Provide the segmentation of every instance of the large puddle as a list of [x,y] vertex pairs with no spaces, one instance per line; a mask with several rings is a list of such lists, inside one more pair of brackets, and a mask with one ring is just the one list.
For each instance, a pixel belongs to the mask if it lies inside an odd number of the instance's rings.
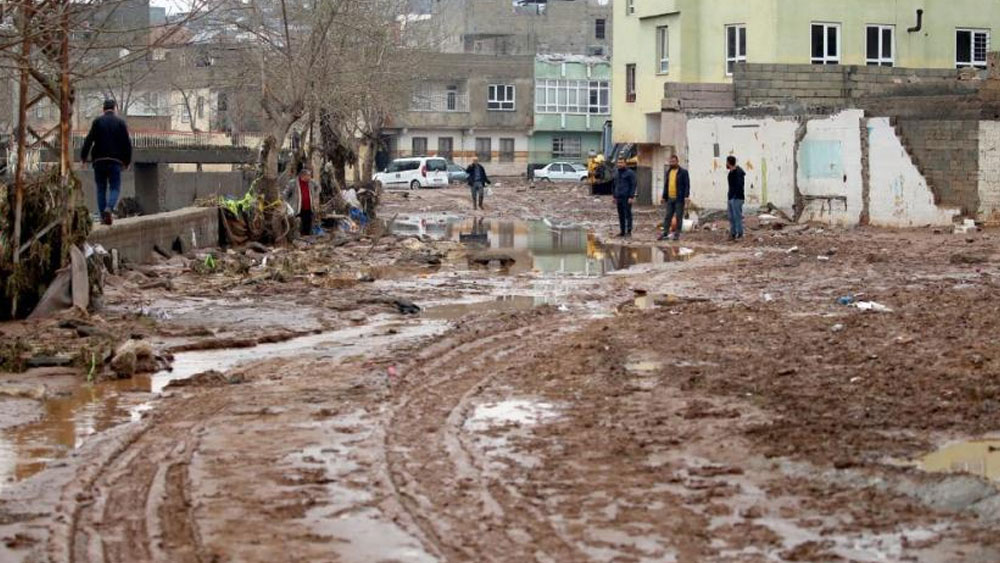
[[126,422],[138,420],[144,411],[152,408],[152,400],[171,382],[210,370],[225,371],[244,364],[283,357],[308,356],[323,359],[345,358],[365,355],[407,340],[436,335],[447,329],[448,323],[432,319],[403,322],[387,317],[371,324],[296,338],[285,342],[261,345],[251,348],[187,352],[176,354],[172,370],[125,380],[80,385],[59,395],[44,399],[41,419],[0,433],[0,490],[8,483],[28,478],[79,447],[87,437]]
[[983,477],[1000,483],[1000,438],[997,439],[973,440],[949,444],[936,451],[929,454],[918,460],[918,465],[922,470],[932,472],[959,473],[965,473]]
[[413,215],[399,217],[392,223],[392,231],[397,234],[426,237],[436,240],[449,240],[467,245],[473,252],[486,250],[500,252],[514,259],[513,264],[504,264],[503,273],[516,274],[531,272],[546,274],[564,274],[597,276],[643,264],[659,264],[692,258],[693,251],[675,246],[634,246],[600,242],[593,233],[578,225],[558,225],[546,220],[525,221],[521,220],[496,220],[480,218],[467,218],[448,215]]

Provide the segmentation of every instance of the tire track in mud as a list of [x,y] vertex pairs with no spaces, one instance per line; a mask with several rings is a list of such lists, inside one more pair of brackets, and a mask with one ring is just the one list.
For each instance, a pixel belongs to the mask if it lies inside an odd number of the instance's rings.
[[[456,344],[439,341],[419,355],[406,379],[416,383],[405,389],[396,402],[387,423],[384,445],[390,483],[400,503],[436,551],[446,559],[474,560],[489,559],[534,559],[540,554],[558,558],[582,559],[583,557],[538,510],[487,475],[482,463],[461,436],[471,407],[478,396],[499,373],[494,361],[524,352],[561,329],[566,319],[549,314],[547,318],[539,316],[530,320],[528,326],[519,326]],[[530,540],[515,539],[507,532],[513,528],[535,531]]]
[[[105,460],[95,479],[83,487],[83,492],[77,494],[78,504],[70,527],[69,562],[118,562],[151,561],[197,563],[205,560],[203,548],[190,505],[190,486],[187,470],[193,455],[197,451],[201,426],[197,421],[205,420],[223,404],[221,398],[194,403],[184,400],[183,407],[169,406],[147,423],[144,431],[131,444]],[[191,411],[192,403],[198,406]]]

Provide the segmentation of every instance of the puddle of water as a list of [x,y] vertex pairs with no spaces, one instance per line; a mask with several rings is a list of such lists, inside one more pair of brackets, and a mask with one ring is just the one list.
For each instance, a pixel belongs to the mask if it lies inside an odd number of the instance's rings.
[[635,361],[625,364],[625,369],[630,372],[640,374],[648,374],[656,372],[663,368],[663,363],[658,361],[646,360]]
[[486,430],[492,427],[509,424],[532,425],[559,417],[557,408],[552,403],[522,399],[511,399],[500,402],[481,404],[476,407],[472,415],[467,419],[465,424],[470,430],[479,431]]
[[[282,357],[314,356],[320,359],[361,356],[405,340],[436,335],[447,330],[447,322],[431,320],[400,324],[393,318],[387,317],[368,325],[302,337],[279,343],[267,344],[245,349],[226,349],[180,353],[176,355],[172,370],[126,380],[104,382],[91,385],[82,382],[66,394],[46,399],[42,402],[43,414],[39,421],[0,432],[0,489],[8,482],[25,479],[44,469],[46,465],[65,456],[81,445],[89,436],[127,422],[139,420],[143,412],[152,408],[152,394],[160,393],[172,381],[183,379],[208,370],[226,371],[239,365]],[[387,334],[389,324],[395,329],[394,334]]]
[[679,247],[633,246],[602,243],[591,233],[579,226],[554,225],[544,220],[528,221],[506,221],[477,218],[464,218],[447,215],[427,216],[408,216],[399,218],[393,223],[392,232],[403,235],[427,236],[439,240],[450,240],[468,245],[469,247],[502,251],[515,259],[515,263],[503,271],[509,274],[536,272],[547,274],[565,274],[597,276],[643,264],[660,264],[672,261],[689,259],[695,253],[691,249]]
[[498,297],[494,300],[463,303],[452,303],[436,306],[432,305],[425,308],[421,314],[422,317],[427,319],[453,321],[470,314],[513,311],[524,311],[553,302],[551,298],[527,296],[508,295]]
[[1000,438],[991,440],[974,440],[950,444],[921,458],[917,463],[920,469],[930,472],[959,473],[966,473],[983,477],[995,481],[1000,481]]

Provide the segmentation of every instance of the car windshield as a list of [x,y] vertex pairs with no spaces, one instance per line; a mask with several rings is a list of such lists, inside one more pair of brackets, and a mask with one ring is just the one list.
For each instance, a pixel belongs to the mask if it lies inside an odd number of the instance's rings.
[[462,167],[456,164],[449,164],[447,169],[451,172],[463,172],[464,170]]

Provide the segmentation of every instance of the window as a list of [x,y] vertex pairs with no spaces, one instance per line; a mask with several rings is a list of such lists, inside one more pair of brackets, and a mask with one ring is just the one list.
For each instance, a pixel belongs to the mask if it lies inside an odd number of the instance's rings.
[[987,53],[990,47],[990,32],[986,30],[977,30],[959,29],[956,35],[957,40],[956,49],[956,66],[959,68],[971,67],[978,68],[986,68],[987,60]]
[[813,23],[812,28],[811,41],[812,45],[811,62],[814,64],[839,64],[840,60],[840,24],[820,23]]
[[869,66],[885,66],[890,67],[894,66],[894,26],[876,25],[868,25],[866,35],[866,64]]
[[626,103],[634,103],[636,100],[636,64],[626,64]]
[[453,137],[438,137],[438,148],[437,155],[449,161],[453,160]]
[[226,92],[219,92],[217,96],[217,111],[224,112],[228,110],[228,98]]
[[204,118],[205,102],[205,98],[201,96],[197,97],[197,114],[199,119]]
[[436,159],[428,159],[426,162],[426,168],[428,172],[446,172],[448,168],[447,162],[443,159],[438,158]]
[[515,111],[515,86],[504,84],[493,84],[488,86],[488,110],[497,111]]
[[571,80],[537,79],[535,90],[535,105],[537,113],[596,114],[610,114],[609,106],[610,86],[607,80]]
[[658,63],[657,64],[657,72],[661,74],[665,74],[669,72],[669,34],[668,27],[665,26],[657,28],[656,39],[657,42],[656,49]]
[[428,144],[428,139],[425,137],[413,137],[411,142],[412,144],[412,156],[426,156],[427,152]]
[[476,138],[476,155],[481,162],[490,162],[492,153],[491,146],[491,138]]
[[747,61],[747,51],[746,26],[742,24],[726,26],[726,76],[732,76],[736,64]]
[[457,101],[458,97],[457,86],[450,86],[447,88],[446,99],[446,109],[449,111],[457,111]]
[[580,158],[582,154],[582,142],[580,136],[567,136],[563,137],[553,137],[552,142],[552,159],[567,158]]
[[595,38],[601,40],[606,39],[606,19],[595,19]]
[[512,138],[500,138],[500,162],[513,162],[515,155],[515,140]]
[[626,3],[626,15],[630,15],[635,13],[635,0],[627,0]]

